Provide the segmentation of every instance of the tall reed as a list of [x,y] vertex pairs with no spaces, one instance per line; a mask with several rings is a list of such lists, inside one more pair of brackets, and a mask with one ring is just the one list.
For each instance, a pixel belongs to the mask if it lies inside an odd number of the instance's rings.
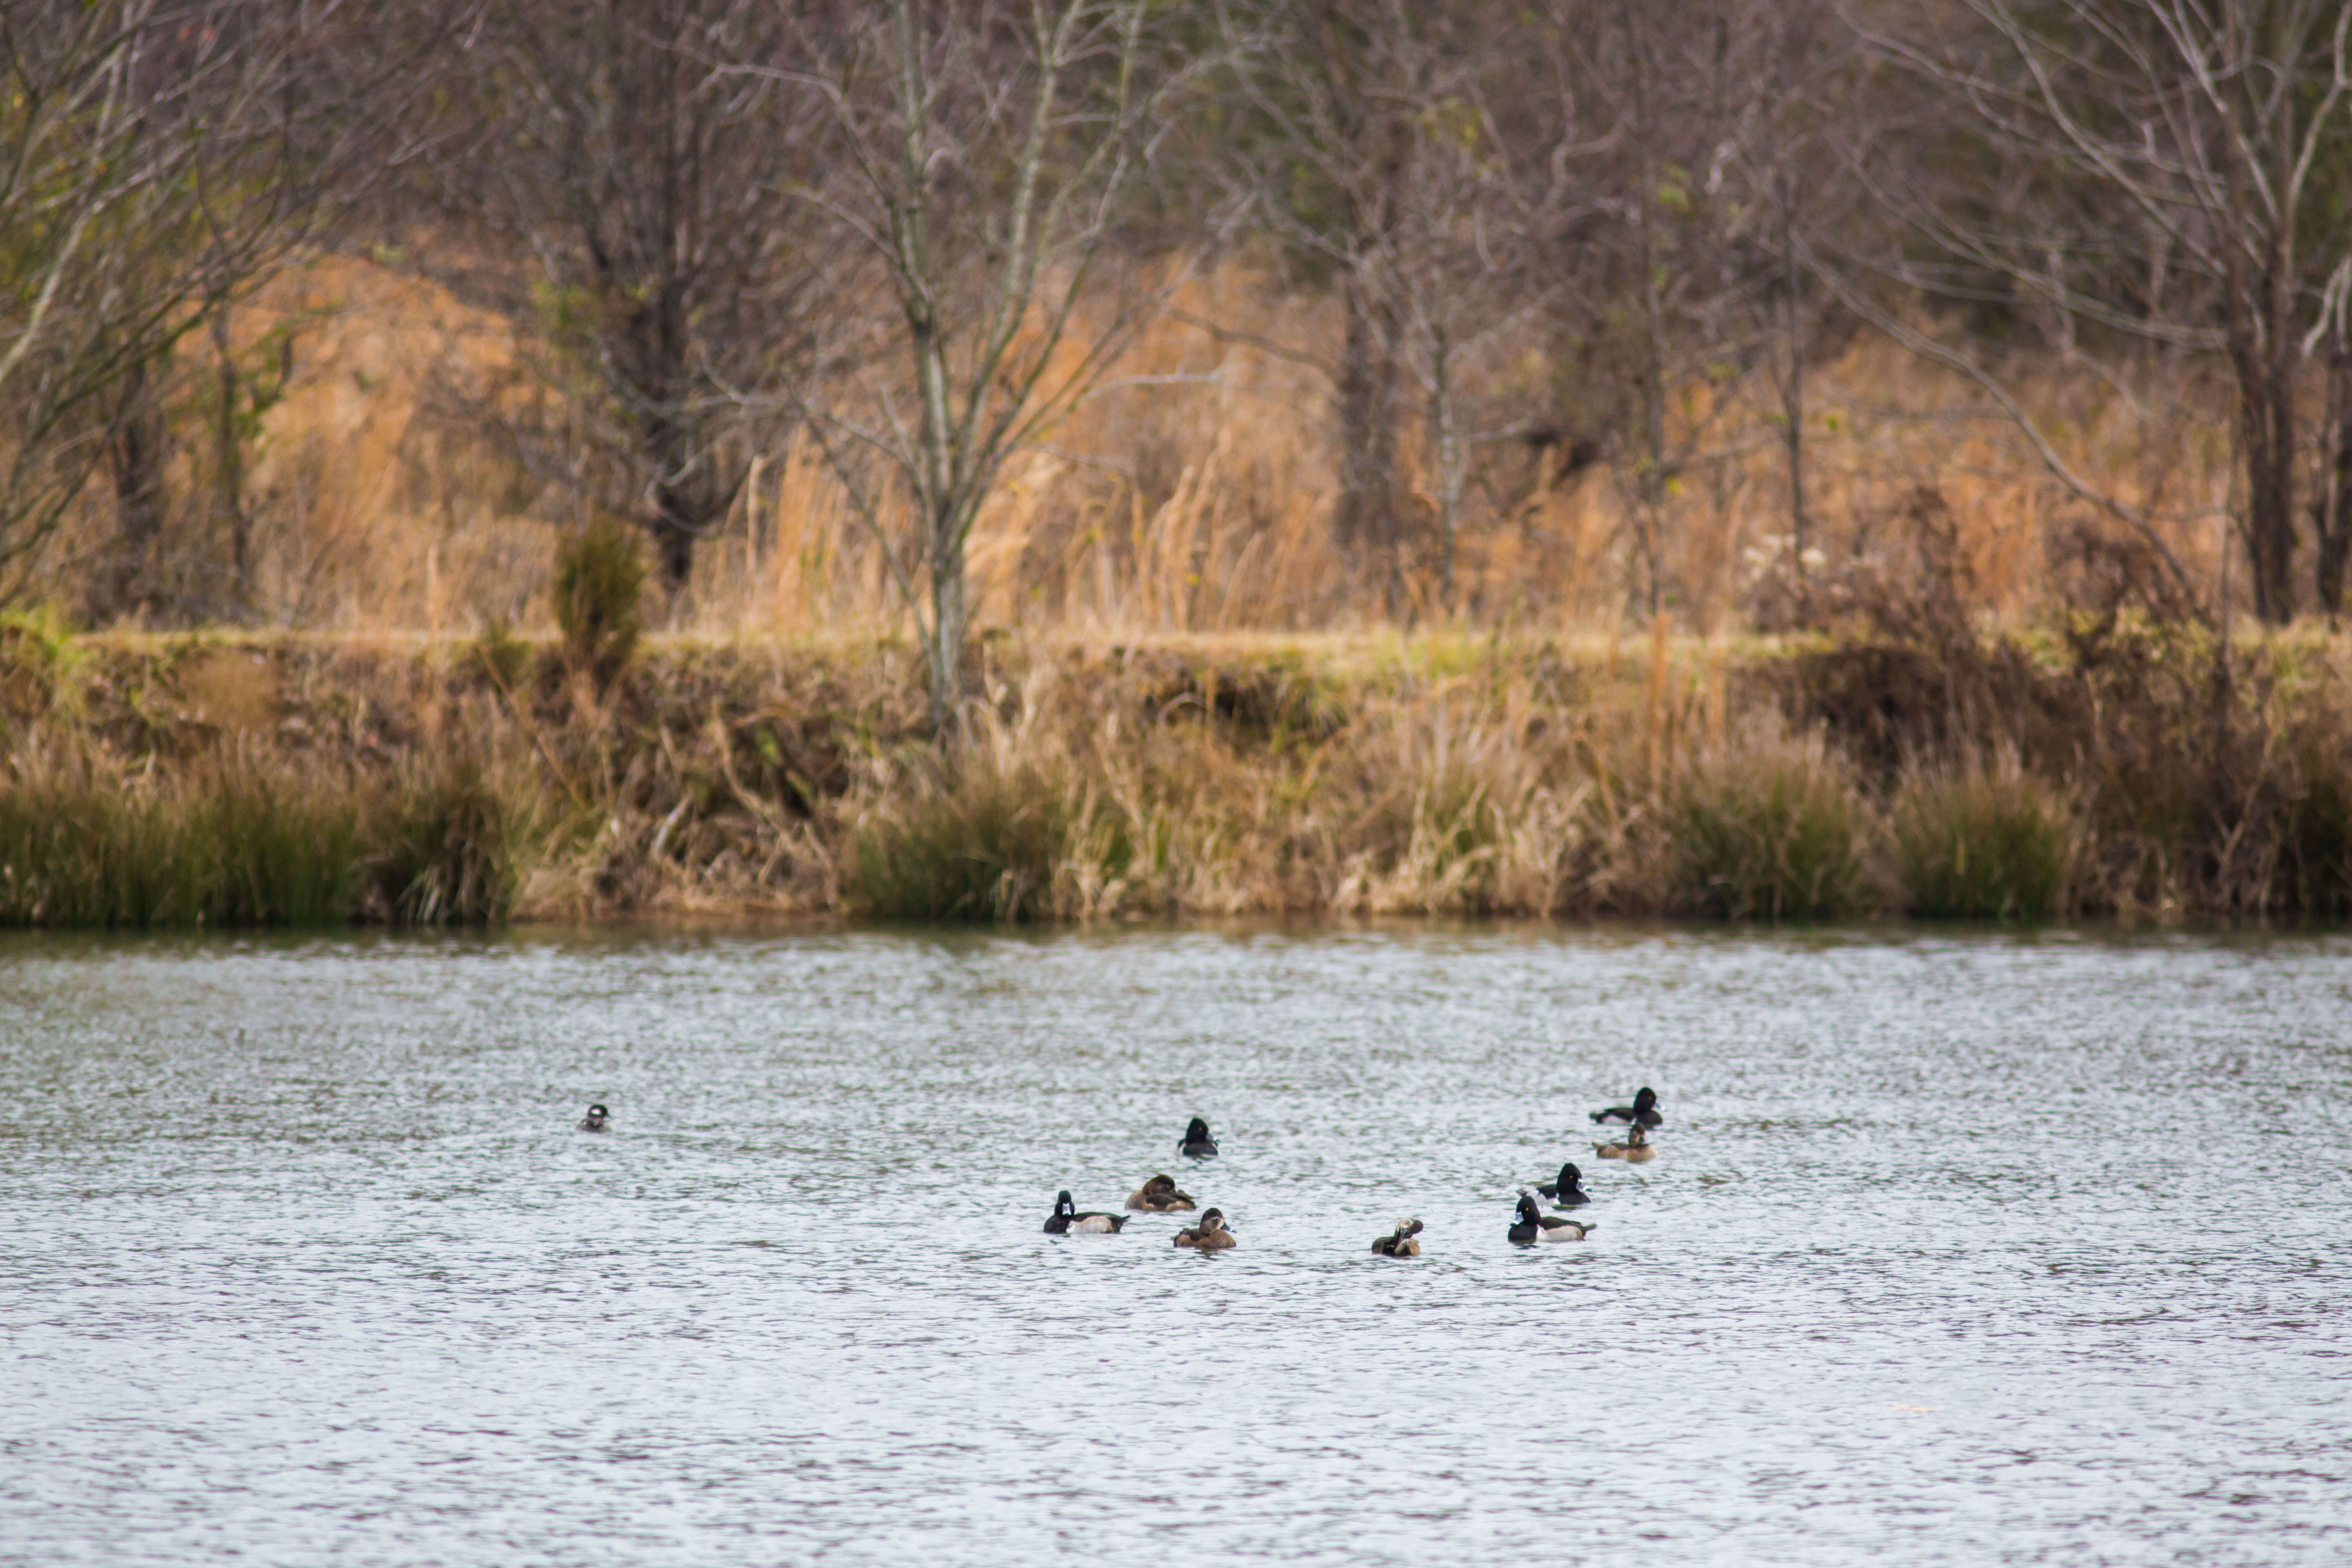
[[19,752],[13,774],[0,783],[0,925],[66,929],[204,929],[331,925],[364,918],[409,925],[490,922],[511,911],[517,878],[517,813],[467,761],[415,773],[387,792],[381,780],[340,768],[320,769],[279,757],[231,751],[178,767],[123,775],[94,755]]
[[1670,842],[1662,847],[1675,868],[1672,906],[1734,919],[1833,919],[1853,914],[1864,906],[1864,874],[1873,825],[1867,805],[1818,733],[1790,742],[1767,724],[1748,732],[1743,743],[1705,756],[1684,782],[1669,817]]
[[40,760],[0,788],[0,923],[65,928],[138,929],[319,924],[346,919],[354,909],[366,804],[362,795],[338,781],[323,781],[231,756],[184,774],[127,780],[110,776],[89,759]]
[[1894,803],[1891,826],[1901,881],[1910,913],[1934,918],[2046,920],[2067,910],[2080,832],[2070,804],[2061,793],[2022,768],[2012,752],[1992,764],[1916,765],[1907,773]]

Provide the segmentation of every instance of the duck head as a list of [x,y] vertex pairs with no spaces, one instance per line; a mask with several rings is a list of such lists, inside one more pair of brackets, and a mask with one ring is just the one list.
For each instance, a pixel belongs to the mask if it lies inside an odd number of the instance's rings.
[[1204,1119],[1194,1116],[1188,1124],[1183,1140],[1187,1143],[1210,1142],[1211,1138],[1209,1128]]
[[1423,1228],[1423,1223],[1416,1218],[1405,1218],[1398,1220],[1394,1235],[1401,1240],[1412,1237],[1420,1233]]
[[1647,1142],[1646,1130],[1637,1122],[1630,1126],[1627,1136],[1627,1142],[1629,1147],[1639,1147],[1645,1146]]
[[1075,1203],[1071,1192],[1066,1189],[1058,1192],[1055,1205],[1055,1212],[1056,1215],[1070,1215],[1075,1214]]
[[1520,1223],[1532,1225],[1540,1223],[1540,1211],[1531,1194],[1523,1191],[1519,1194],[1517,1207],[1517,1217]]
[[1556,1187],[1559,1194],[1564,1196],[1580,1186],[1580,1170],[1574,1163],[1563,1163],[1557,1178]]
[[1194,1228],[1201,1234],[1209,1234],[1225,1229],[1225,1220],[1221,1209],[1213,1207],[1204,1212]]
[[1176,1184],[1172,1177],[1163,1173],[1150,1178],[1143,1185],[1141,1190],[1150,1199],[1158,1200],[1173,1194]]
[[1637,1091],[1633,1107],[1637,1115],[1654,1110],[1656,1107],[1658,1098],[1654,1089],[1643,1087]]

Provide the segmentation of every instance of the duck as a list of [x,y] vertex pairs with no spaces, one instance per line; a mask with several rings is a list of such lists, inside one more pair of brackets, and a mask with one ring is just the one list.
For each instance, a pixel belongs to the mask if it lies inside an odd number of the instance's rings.
[[1177,1189],[1173,1178],[1163,1173],[1153,1176],[1128,1198],[1125,1206],[1129,1210],[1150,1212],[1191,1212],[1196,1205],[1192,1196]]
[[609,1112],[604,1103],[592,1103],[585,1115],[577,1125],[577,1130],[591,1132],[604,1132],[609,1131]]
[[1204,1252],[1227,1249],[1237,1246],[1237,1238],[1225,1226],[1222,1209],[1212,1207],[1204,1212],[1196,1225],[1179,1231],[1173,1238],[1173,1246],[1192,1247]]
[[1392,1258],[1419,1257],[1423,1250],[1416,1237],[1423,1228],[1423,1223],[1416,1218],[1405,1218],[1398,1221],[1393,1234],[1376,1237],[1370,1246],[1375,1255]]
[[1178,1146],[1180,1154],[1197,1159],[1216,1156],[1219,1152],[1217,1142],[1212,1137],[1205,1120],[1196,1116],[1191,1120]]
[[1663,1117],[1657,1107],[1657,1095],[1652,1088],[1643,1087],[1637,1092],[1631,1107],[1612,1107],[1591,1113],[1591,1121],[1596,1124],[1637,1124],[1647,1129],[1661,1126]]
[[1552,1200],[1555,1207],[1570,1208],[1582,1205],[1591,1201],[1590,1195],[1580,1187],[1580,1170],[1572,1162],[1563,1164],[1554,1184],[1539,1184],[1534,1190],[1544,1197]]
[[1517,1219],[1508,1229],[1507,1239],[1516,1244],[1531,1244],[1538,1241],[1555,1242],[1581,1241],[1598,1226],[1540,1214],[1534,1196],[1522,1190],[1517,1207]]
[[1629,1128],[1625,1142],[1618,1143],[1597,1143],[1593,1145],[1596,1154],[1604,1159],[1621,1159],[1633,1163],[1647,1163],[1656,1157],[1656,1150],[1649,1143],[1643,1126],[1636,1124]]
[[1076,1211],[1071,1193],[1066,1189],[1057,1194],[1054,1213],[1044,1224],[1044,1232],[1053,1235],[1076,1234],[1115,1234],[1120,1230],[1128,1217],[1122,1215]]

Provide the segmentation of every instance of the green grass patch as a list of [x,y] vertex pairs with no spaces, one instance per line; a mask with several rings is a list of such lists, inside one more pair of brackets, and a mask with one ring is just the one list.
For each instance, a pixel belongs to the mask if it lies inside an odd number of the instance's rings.
[[1835,919],[1860,910],[1869,827],[1869,810],[1818,744],[1749,749],[1712,760],[1695,770],[1685,784],[1669,819],[1675,873],[1670,903],[1730,919]]
[[1051,916],[1054,879],[1072,847],[1073,814],[1033,769],[1008,773],[975,769],[950,787],[928,794],[909,806],[877,816],[859,827],[853,837],[849,899],[861,911],[879,918],[933,921],[1013,922]]
[[1897,794],[1891,825],[1901,881],[1911,913],[1930,918],[2045,921],[2063,911],[2074,873],[2078,838],[2073,810],[2059,791],[2012,764],[2002,768],[1926,769],[1911,773]]
[[522,812],[491,788],[478,767],[464,763],[390,789],[364,776],[308,773],[293,762],[226,757],[166,778],[121,777],[88,762],[37,763],[0,785],[0,925],[52,929],[138,930],[327,926],[365,919],[411,925],[487,922],[503,918],[514,902]]

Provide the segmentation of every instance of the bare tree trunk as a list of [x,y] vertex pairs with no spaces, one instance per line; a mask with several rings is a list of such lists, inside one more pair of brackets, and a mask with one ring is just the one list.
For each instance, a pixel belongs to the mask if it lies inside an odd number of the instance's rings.
[[110,620],[155,602],[154,558],[166,521],[167,494],[163,473],[169,452],[169,431],[155,370],[143,361],[134,361],[123,374],[108,442],[108,462],[115,504],[115,535],[92,607],[94,620]]
[[1382,604],[1392,612],[1399,594],[1395,500],[1396,442],[1394,315],[1380,288],[1357,270],[1349,273],[1340,288],[1345,332],[1337,394],[1339,429],[1339,496],[1333,521],[1336,540],[1355,577],[1371,562],[1383,562]]
[[929,716],[934,734],[945,735],[955,724],[963,695],[961,664],[968,627],[967,579],[960,531],[951,516],[937,519],[931,532],[929,584],[931,609],[928,649]]
[[244,472],[242,438],[237,414],[242,384],[231,347],[230,307],[225,300],[212,314],[211,333],[216,359],[218,404],[215,429],[218,502],[230,534],[232,566],[232,594],[240,609],[250,603],[249,518],[242,500]]
[[1441,317],[1432,325],[1429,437],[1436,467],[1441,545],[1441,604],[1450,615],[1455,605],[1457,541],[1464,467],[1452,359],[1453,350]]
[[1621,9],[1630,45],[1633,111],[1633,141],[1636,165],[1635,211],[1646,336],[1641,382],[1643,449],[1637,474],[1637,537],[1643,567],[1643,590],[1647,612],[1655,617],[1663,603],[1662,562],[1666,447],[1664,422],[1666,343],[1654,218],[1658,183],[1653,164],[1649,108],[1650,62],[1647,37],[1633,0],[1626,0]]
[[2291,386],[2284,386],[2280,368],[2250,342],[2238,343],[2233,331],[2232,361],[2238,382],[2237,424],[2247,485],[2247,510],[2243,524],[2256,615],[2266,623],[2283,624],[2292,617],[2294,603],[2292,578],[2295,507],[2294,472],[2295,429]]
[[2315,584],[2317,599],[2332,621],[2343,614],[2347,560],[2352,560],[2352,344],[2340,336],[2329,359],[2328,437],[2331,447],[2326,484],[2311,505],[2318,541]]
[[1808,524],[1805,492],[1804,407],[1806,353],[1802,311],[1802,274],[1793,243],[1794,213],[1798,199],[1795,173],[1786,170],[1780,182],[1780,226],[1785,270],[1784,328],[1787,370],[1780,387],[1789,487],[1792,556],[1795,576],[1801,585],[1805,581]]
[[[686,308],[687,280],[677,272],[675,255],[665,247],[655,259],[662,273],[649,298],[635,311],[625,336],[630,395],[642,400],[638,437],[658,476],[651,487],[652,514],[648,519],[666,592],[674,596],[689,585],[697,538],[732,504],[735,490],[714,480],[705,434],[685,412],[696,396],[695,346]],[[677,166],[685,160],[673,157],[658,185],[670,228],[679,225],[680,186],[688,176]],[[628,289],[630,279],[607,269],[605,286],[617,294]]]

